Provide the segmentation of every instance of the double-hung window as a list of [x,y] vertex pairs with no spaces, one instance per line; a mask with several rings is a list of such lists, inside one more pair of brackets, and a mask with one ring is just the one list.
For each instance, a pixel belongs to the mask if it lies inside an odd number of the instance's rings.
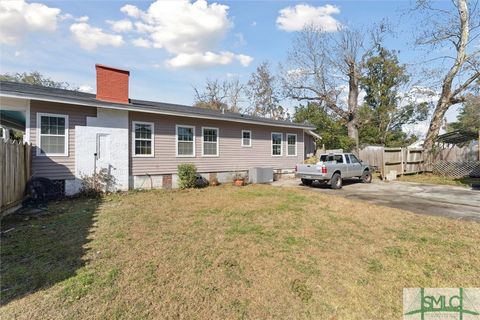
[[219,137],[218,132],[219,132],[218,128],[204,127],[202,127],[202,156],[218,156],[219,154]]
[[273,132],[272,134],[271,132],[271,148],[272,146],[271,152],[272,156],[282,156],[282,138],[283,134],[281,133],[277,133]]
[[154,157],[154,124],[150,122],[142,122],[132,121],[133,131],[133,152],[136,157]]
[[287,156],[297,156],[297,135],[295,134],[287,134]]
[[177,125],[176,128],[176,147],[177,151],[176,153],[177,157],[195,157],[195,126]]
[[66,115],[39,113],[38,112],[37,116],[38,142],[37,155],[58,156],[68,156],[68,116]]
[[250,147],[253,145],[251,144],[252,132],[249,130],[242,130],[242,137],[241,146],[244,147]]

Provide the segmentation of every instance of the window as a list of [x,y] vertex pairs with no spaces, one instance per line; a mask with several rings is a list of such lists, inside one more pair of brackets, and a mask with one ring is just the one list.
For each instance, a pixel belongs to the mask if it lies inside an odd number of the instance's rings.
[[39,113],[37,115],[37,130],[39,130],[38,141],[37,155],[58,156],[68,156],[68,115],[49,114]]
[[350,158],[349,155],[345,155],[345,159],[347,164],[351,163],[350,162]]
[[202,127],[202,156],[217,156],[219,155],[218,140],[218,128],[216,128]]
[[351,156],[350,154],[351,162],[354,163],[360,163],[360,162],[356,156],[352,154]]
[[242,130],[242,137],[241,146],[244,147],[251,147],[251,137],[252,135],[250,130]]
[[154,124],[150,122],[140,122],[132,121],[133,131],[133,148],[134,156],[139,157],[154,157]]
[[297,135],[295,134],[287,134],[287,156],[297,156]]
[[334,155],[328,154],[330,155],[321,155],[320,160],[322,162],[331,162],[336,161],[338,163],[343,163],[343,159],[342,155]]
[[176,153],[177,157],[195,157],[195,127],[191,126],[177,125],[176,128],[176,143],[177,151]]
[[271,134],[272,142],[272,156],[282,156],[282,133],[273,133]]

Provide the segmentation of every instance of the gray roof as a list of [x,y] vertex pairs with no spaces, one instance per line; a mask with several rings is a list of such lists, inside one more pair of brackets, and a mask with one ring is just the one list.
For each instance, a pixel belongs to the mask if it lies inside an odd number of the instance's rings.
[[190,106],[141,100],[131,99],[129,104],[115,103],[97,100],[95,94],[86,93],[77,91],[45,87],[27,84],[4,81],[0,81],[0,94],[3,96],[8,96],[38,100],[67,103],[79,105],[109,108],[151,113],[156,113],[189,117],[207,118],[212,119],[239,122],[245,122],[258,124],[299,128],[312,130],[316,128],[309,124],[296,123],[288,121],[276,120],[237,113],[227,112],[222,113],[221,111],[198,108]]

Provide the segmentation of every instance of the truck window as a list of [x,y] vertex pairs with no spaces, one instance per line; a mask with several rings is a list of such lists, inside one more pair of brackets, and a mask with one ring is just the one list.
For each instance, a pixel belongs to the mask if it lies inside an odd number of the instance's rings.
[[350,155],[351,159],[351,162],[354,163],[359,163],[361,162],[357,159],[355,155]]
[[346,163],[349,164],[350,163],[350,159],[349,155],[345,155]]
[[342,155],[336,155],[331,154],[327,155],[321,155],[320,157],[320,161],[323,162],[331,162],[336,161],[338,163],[343,163],[343,159]]

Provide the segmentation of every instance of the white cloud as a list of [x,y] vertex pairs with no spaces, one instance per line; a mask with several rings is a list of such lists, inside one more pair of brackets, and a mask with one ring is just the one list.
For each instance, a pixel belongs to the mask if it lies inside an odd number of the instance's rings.
[[182,53],[178,54],[173,58],[166,61],[166,65],[171,68],[180,68],[193,66],[196,67],[207,67],[217,65],[226,65],[231,64],[234,60],[238,61],[242,66],[248,66],[254,59],[250,57],[242,54],[237,55],[231,52],[222,52],[218,54],[213,52],[208,51],[204,53]]
[[257,26],[257,22],[256,21],[252,21],[250,25],[253,27]]
[[287,7],[279,11],[280,14],[276,21],[278,28],[289,32],[296,31],[301,31],[306,26],[313,26],[321,29],[326,32],[335,32],[340,28],[341,24],[336,19],[331,16],[334,14],[340,14],[340,9],[336,6],[330,5],[328,4],[324,6],[315,7],[304,4],[299,4],[292,7]]
[[132,30],[133,29],[133,25],[131,21],[126,19],[122,19],[124,20],[113,21],[111,20],[107,20],[106,22],[111,25],[112,30],[119,33],[123,32],[127,32]]
[[151,46],[151,42],[144,38],[138,38],[133,40],[132,39],[132,44],[137,47],[148,48],[152,47]]
[[61,19],[60,15],[61,10],[57,8],[52,8],[40,3],[27,3],[22,0],[17,1],[0,1],[0,43],[5,44],[15,44],[22,40],[27,32],[52,32],[56,30],[57,26],[57,21]]
[[209,4],[204,0],[198,0],[192,3],[188,0],[178,0],[176,1],[157,1],[151,4],[147,10],[143,11],[132,5],[126,5],[120,10],[132,18],[138,19],[134,22],[135,30],[144,35],[140,38],[133,41],[134,45],[142,47],[151,47],[164,49],[174,57],[165,63],[172,68],[221,65],[227,64],[237,60],[244,65],[248,59],[240,55],[236,55],[230,52],[213,53],[233,25],[228,16],[228,6],[216,3]]
[[92,86],[88,85],[81,85],[78,90],[82,92],[89,93],[94,93],[94,88]]
[[82,16],[80,17],[75,19],[76,22],[85,22],[89,21],[89,17],[87,16]]
[[237,54],[239,55],[236,55],[236,59],[239,61],[242,66],[246,67],[250,65],[253,60],[253,57],[241,54]]
[[109,34],[102,31],[102,29],[90,26],[89,24],[81,22],[83,23],[75,23],[70,26],[70,31],[73,33],[74,37],[81,47],[86,50],[91,51],[95,50],[99,46],[111,46],[118,47],[124,44],[123,36],[117,35]]
[[127,4],[120,9],[121,11],[129,16],[136,18],[139,18],[141,15],[141,10],[136,7],[137,6]]
[[234,45],[236,47],[241,47],[246,45],[247,43],[243,34],[241,33],[236,33],[235,36],[236,39]]

